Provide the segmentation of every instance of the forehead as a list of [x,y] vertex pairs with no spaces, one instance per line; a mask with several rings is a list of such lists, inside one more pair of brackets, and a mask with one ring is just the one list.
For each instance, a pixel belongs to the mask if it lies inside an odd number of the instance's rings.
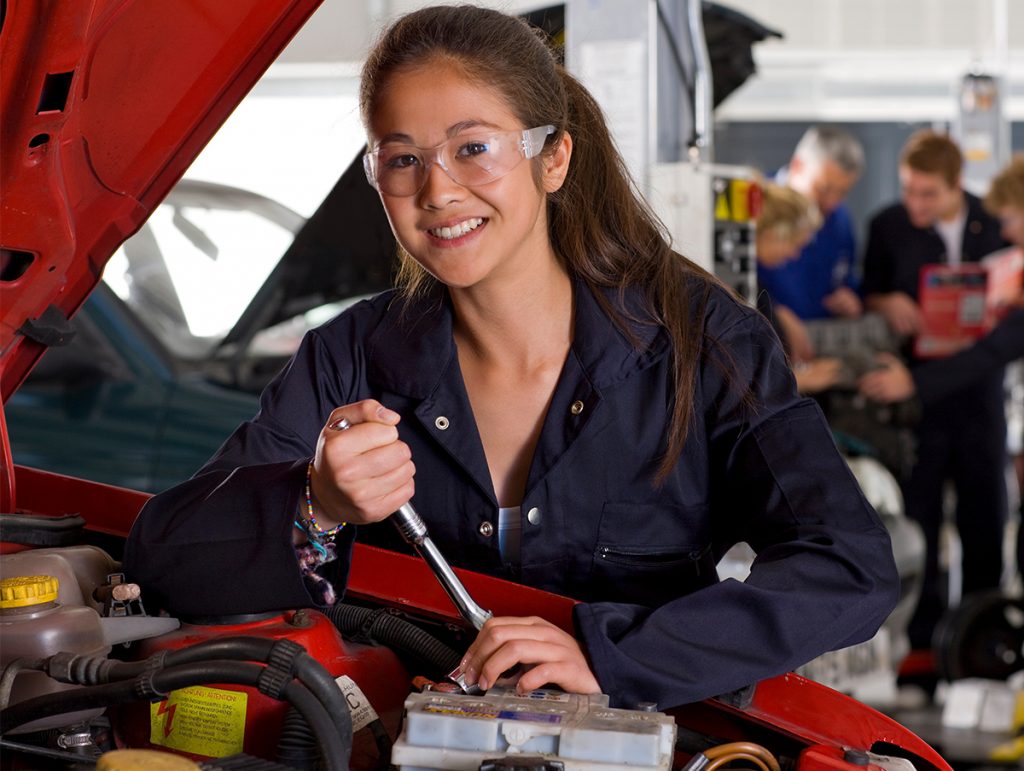
[[501,130],[521,128],[517,119],[504,98],[498,91],[470,77],[460,68],[451,63],[431,62],[416,67],[403,69],[391,75],[378,96],[368,126],[371,142],[397,136],[420,146],[430,146],[445,140],[454,128],[462,124],[473,123]]
[[899,169],[899,177],[904,188],[933,191],[952,190],[953,186],[948,185],[940,173],[925,172],[902,164]]
[[819,184],[834,188],[839,188],[852,187],[856,180],[856,175],[846,171],[834,161],[826,159],[818,166],[817,180]]

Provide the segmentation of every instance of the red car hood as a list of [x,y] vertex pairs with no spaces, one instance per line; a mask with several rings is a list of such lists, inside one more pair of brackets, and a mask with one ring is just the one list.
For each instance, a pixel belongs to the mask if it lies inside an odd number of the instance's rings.
[[66,2],[51,0],[0,0],[0,299],[0,395],[4,401],[17,388],[48,345],[59,344],[67,332],[67,322],[89,295],[115,249],[144,222],[246,93],[319,4],[320,0],[248,0],[244,2],[97,0]]

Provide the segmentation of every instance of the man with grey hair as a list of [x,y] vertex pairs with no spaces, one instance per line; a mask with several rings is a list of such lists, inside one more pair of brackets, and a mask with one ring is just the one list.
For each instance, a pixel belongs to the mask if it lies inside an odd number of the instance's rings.
[[857,292],[854,231],[851,215],[843,202],[864,168],[864,151],[856,137],[838,127],[819,125],[808,129],[797,145],[789,165],[778,172],[775,180],[790,187],[816,203],[823,216],[823,224],[796,260],[775,268],[758,267],[759,284],[777,305],[787,308],[801,320],[835,317],[858,317],[862,311],[862,304]]

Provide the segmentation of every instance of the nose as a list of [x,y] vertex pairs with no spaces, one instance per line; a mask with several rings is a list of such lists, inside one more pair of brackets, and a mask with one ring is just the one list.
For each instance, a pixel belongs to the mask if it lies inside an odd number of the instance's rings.
[[465,188],[456,182],[441,163],[440,159],[436,159],[425,168],[425,176],[422,187],[417,195],[421,205],[425,208],[439,209],[461,199],[465,192]]

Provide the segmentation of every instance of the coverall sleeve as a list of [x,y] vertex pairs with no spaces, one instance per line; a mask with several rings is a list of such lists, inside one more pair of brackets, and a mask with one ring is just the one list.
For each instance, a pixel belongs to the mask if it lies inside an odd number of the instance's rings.
[[[242,424],[193,478],[151,498],[135,521],[126,545],[124,568],[128,578],[141,586],[147,607],[159,607],[181,617],[251,613],[309,606],[313,603],[304,586],[290,536],[303,492],[307,465],[314,452],[316,439],[331,409],[359,398],[345,390],[345,371],[330,355],[316,333],[307,335],[291,363],[262,394],[260,410],[253,419]],[[344,529],[337,540],[339,559],[323,567],[324,574],[338,586],[344,585],[355,527]]]
[[863,276],[860,289],[862,297],[890,292],[893,284],[892,269],[895,259],[890,250],[881,215],[877,216],[870,221],[868,237],[863,262]]
[[576,624],[602,689],[624,707],[652,699],[665,708],[725,693],[800,666],[823,652],[870,639],[896,604],[899,584],[889,536],[837,450],[823,416],[814,402],[800,398],[781,350],[760,318],[747,318],[719,337],[720,366],[705,360],[698,390],[698,409],[705,419],[712,496],[710,510],[717,558],[733,543],[747,541],[757,554],[747,581],[726,579],[655,608],[617,603],[589,603],[577,607]]
[[933,403],[964,389],[977,384],[1002,367],[1019,358],[1024,357],[1024,310],[1015,310],[1008,315],[986,336],[971,346],[949,357],[926,362],[913,367],[912,374],[917,394],[923,404]]

